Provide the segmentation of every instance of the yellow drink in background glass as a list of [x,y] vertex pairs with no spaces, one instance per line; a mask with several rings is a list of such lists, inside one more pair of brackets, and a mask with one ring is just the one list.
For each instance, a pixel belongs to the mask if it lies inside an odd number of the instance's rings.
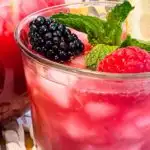
[[131,34],[133,38],[134,37],[142,40],[150,41],[150,0],[129,0],[135,7],[135,9],[130,15],[128,19],[128,30]]

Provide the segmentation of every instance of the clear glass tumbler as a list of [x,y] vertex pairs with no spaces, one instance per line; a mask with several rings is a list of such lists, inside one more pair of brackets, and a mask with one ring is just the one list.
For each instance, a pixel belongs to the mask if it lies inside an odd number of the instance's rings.
[[150,150],[150,91],[150,73],[130,74],[122,74],[100,73],[82,69],[74,68],[50,61],[29,50],[29,43],[27,35],[29,22],[34,18],[40,15],[49,17],[53,14],[60,12],[65,12],[78,13],[95,15],[95,11],[89,12],[88,8],[92,7],[99,10],[97,15],[104,17],[107,13],[108,8],[114,7],[117,4],[114,2],[88,2],[90,3],[85,3],[65,5],[52,8],[48,8],[35,13],[29,16],[22,21],[15,32],[15,37],[22,51],[23,60],[26,78],[28,86],[32,110],[32,114],[35,138],[39,149],[46,150]]
[[26,16],[36,11],[49,6],[53,6],[59,4],[64,4],[64,0],[54,0],[56,1],[48,0],[34,0],[30,1],[26,0],[0,0],[0,46],[1,50],[0,55],[0,124],[12,118],[13,117],[17,117],[21,115],[28,107],[28,99],[26,93],[26,85],[23,67],[21,55],[20,51],[14,39],[14,30],[16,26],[20,21],[22,19]]

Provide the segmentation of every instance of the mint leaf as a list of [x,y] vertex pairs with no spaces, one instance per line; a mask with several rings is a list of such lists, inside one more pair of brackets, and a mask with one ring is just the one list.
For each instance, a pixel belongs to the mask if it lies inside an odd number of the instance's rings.
[[101,44],[114,45],[120,45],[121,41],[122,28],[121,25],[120,25],[115,22],[109,22],[108,24],[108,21],[105,25],[105,33],[103,37],[104,41],[103,39],[104,42]]
[[120,45],[121,43],[122,25],[123,22],[126,18],[129,13],[133,8],[129,2],[126,1],[121,4],[117,5],[108,13],[107,20],[103,20],[99,18],[92,16],[88,16],[76,14],[62,14],[62,13],[54,15],[51,17],[60,23],[64,24],[79,31],[86,33],[88,35],[88,39],[91,44],[94,45],[98,44],[115,45]]
[[132,6],[128,1],[124,1],[124,3],[116,5],[108,14],[107,17],[107,23],[105,27],[107,35],[103,37],[107,37],[109,41],[110,42],[106,42],[106,44],[113,45],[120,45],[121,43],[122,26],[122,24],[125,20],[130,12],[131,11],[135,8],[133,7]]
[[90,69],[95,70],[99,61],[101,61],[105,56],[110,54],[118,48],[118,46],[112,46],[101,44],[96,45],[86,56],[85,59],[86,66]]
[[94,46],[94,44],[102,43],[100,42],[103,41],[103,36],[105,32],[104,22],[106,21],[100,19],[96,17],[91,16],[87,16],[74,14],[63,14],[61,13],[59,14],[54,15],[50,18],[52,18],[59,22],[60,23],[67,25],[67,26],[75,29],[82,32],[87,33],[90,44],[91,42]]
[[132,38],[129,34],[126,39],[126,40],[123,41],[121,45],[121,47],[134,46],[136,46],[146,50],[150,52],[150,42],[146,42],[141,40],[139,40]]
[[108,12],[107,19],[108,22],[115,21],[119,23],[120,23],[124,22],[128,15],[130,11],[131,11],[135,8],[129,3],[131,2],[125,1],[124,2],[124,3],[116,5],[117,6],[113,8],[109,14]]

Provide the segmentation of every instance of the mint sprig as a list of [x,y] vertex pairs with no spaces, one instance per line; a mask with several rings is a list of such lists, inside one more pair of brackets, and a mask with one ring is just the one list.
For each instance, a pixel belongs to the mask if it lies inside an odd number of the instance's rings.
[[89,42],[94,45],[99,44],[116,45],[120,45],[121,42],[122,26],[123,21],[125,20],[127,16],[133,8],[129,2],[127,1],[126,1],[121,4],[116,5],[114,9],[111,10],[108,14],[106,18],[108,20],[103,20],[99,18],[91,16],[80,15],[74,14],[57,14],[52,16],[55,20],[70,27],[82,32],[87,33]]
[[143,40],[138,40],[134,38],[132,38],[129,34],[126,39],[122,42],[121,47],[134,46],[136,46],[146,50],[150,52],[150,40],[149,42],[141,41]]
[[110,54],[118,48],[118,46],[113,46],[101,44],[96,45],[86,56],[85,59],[86,66],[90,69],[95,70],[99,61],[100,61],[105,57]]
[[114,21],[119,23],[119,24],[123,22],[124,22],[128,15],[130,11],[131,11],[135,8],[127,1],[123,1],[125,2],[121,4],[116,6],[117,7],[112,8],[111,12],[109,14],[108,12],[107,19],[108,22]]
[[60,14],[53,15],[52,18],[54,18],[56,20],[60,23],[67,25],[67,26],[75,29],[82,32],[86,33],[88,36],[88,38],[89,42],[93,44],[93,45],[96,44],[103,42],[103,35],[105,34],[105,30],[103,29],[105,29],[104,24],[105,26],[105,21],[100,19],[96,17],[90,16],[81,15],[73,14],[64,14],[60,13]]

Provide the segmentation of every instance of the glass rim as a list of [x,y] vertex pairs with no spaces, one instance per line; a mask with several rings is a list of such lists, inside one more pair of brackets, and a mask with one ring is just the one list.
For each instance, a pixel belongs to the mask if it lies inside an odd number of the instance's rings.
[[117,4],[122,2],[106,1],[93,1],[91,2],[72,3],[71,3],[54,6],[45,8],[35,12],[29,15],[22,20],[21,21],[17,26],[15,29],[14,36],[17,43],[21,49],[21,50],[25,55],[34,61],[41,63],[43,65],[50,66],[57,69],[61,71],[64,71],[70,73],[78,74],[83,75],[87,77],[100,78],[104,78],[111,79],[109,78],[120,79],[127,79],[150,78],[150,72],[138,73],[113,73],[103,72],[93,71],[86,69],[75,68],[70,66],[54,62],[55,61],[51,61],[43,57],[38,54],[33,53],[32,51],[28,49],[28,47],[24,45],[20,38],[20,32],[23,27],[28,23],[33,20],[34,17],[38,16],[38,14],[43,12],[43,13],[51,9],[52,10],[59,9],[57,8],[68,6],[81,5],[85,6],[88,4],[103,4],[112,5]]

